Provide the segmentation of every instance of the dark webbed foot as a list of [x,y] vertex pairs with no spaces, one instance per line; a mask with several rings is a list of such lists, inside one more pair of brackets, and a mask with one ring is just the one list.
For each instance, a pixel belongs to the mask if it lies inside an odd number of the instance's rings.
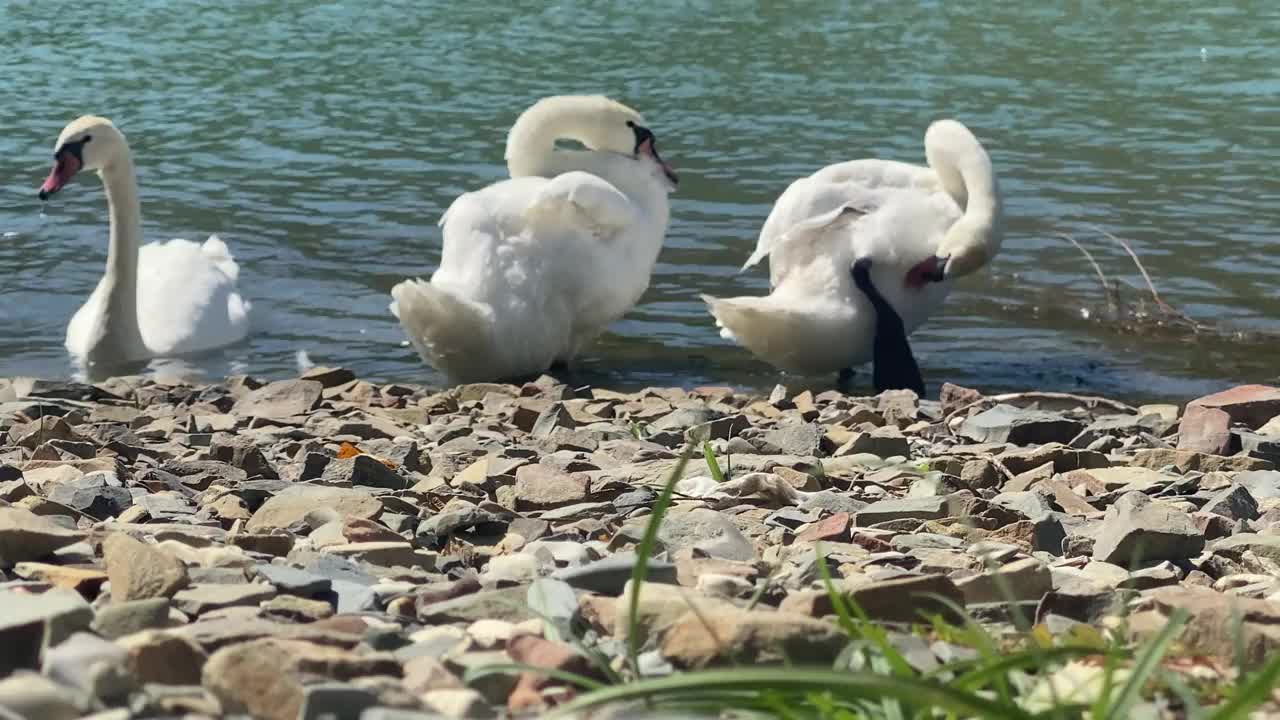
[[877,290],[870,276],[871,258],[860,258],[852,265],[851,272],[856,286],[866,295],[876,312],[876,323],[873,347],[873,382],[877,393],[892,389],[911,389],[921,398],[925,394],[923,380],[907,339],[904,325],[899,315]]

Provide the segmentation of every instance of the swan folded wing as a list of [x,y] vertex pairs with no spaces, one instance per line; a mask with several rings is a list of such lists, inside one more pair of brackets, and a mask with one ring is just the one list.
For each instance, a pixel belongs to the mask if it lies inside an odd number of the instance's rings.
[[864,217],[878,210],[881,205],[881,199],[869,194],[858,194],[837,202],[829,198],[824,202],[810,202],[809,208],[831,208],[799,217],[784,228],[780,228],[767,237],[763,235],[756,251],[744,266],[744,269],[757,263],[767,256],[771,257],[771,269],[772,283],[775,287],[790,266],[807,262],[815,254],[823,252],[819,241],[830,230],[851,220]]
[[882,192],[853,183],[835,183],[819,178],[815,175],[795,181],[779,198],[761,230],[756,249],[739,271],[744,271],[755,265],[792,240],[815,230],[819,230],[848,215],[866,215],[878,209],[884,200]]
[[547,182],[533,197],[525,209],[525,216],[532,221],[562,222],[566,215],[600,238],[611,236],[638,220],[638,210],[632,201],[614,186],[596,175],[579,171],[574,171],[559,175]]

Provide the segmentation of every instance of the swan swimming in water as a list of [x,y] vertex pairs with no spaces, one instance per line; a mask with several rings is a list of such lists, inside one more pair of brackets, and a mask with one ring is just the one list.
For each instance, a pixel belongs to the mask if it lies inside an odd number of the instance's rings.
[[106,117],[82,116],[65,127],[55,144],[53,168],[37,194],[45,201],[83,171],[96,171],[103,181],[109,208],[110,240],[106,270],[94,291],[69,322],[65,345],[75,359],[99,375],[123,366],[156,358],[174,358],[233,344],[247,336],[250,305],[237,290],[238,266],[223,241],[214,235],[202,244],[180,239],[142,245],[142,224],[137,182],[131,153],[124,135]]
[[[902,327],[902,343],[885,357],[900,356],[907,335],[940,309],[955,280],[983,268],[999,250],[1003,236],[1002,201],[990,158],[971,131],[955,120],[939,120],[930,126],[924,138],[928,167],[881,159],[861,159],[831,165],[792,183],[778,199],[743,270],[769,257],[771,293],[767,296],[723,298],[702,295],[724,338],[736,341],[757,356],[785,371],[803,374],[838,372],[843,376],[875,356],[878,316],[892,320],[887,312],[876,313],[865,284]],[[854,263],[862,258],[874,261],[863,266],[864,283],[855,280]]]
[[[520,115],[510,131],[505,152],[510,178],[459,196],[442,216],[443,248],[440,266],[429,281],[409,279],[393,287],[391,309],[421,357],[457,383],[504,379],[536,374],[558,364],[567,364],[612,323],[631,309],[646,289],[669,223],[669,195],[679,182],[676,174],[657,152],[655,136],[638,112],[603,96],[557,96],[542,99]],[[556,149],[559,139],[579,140],[586,150]]]

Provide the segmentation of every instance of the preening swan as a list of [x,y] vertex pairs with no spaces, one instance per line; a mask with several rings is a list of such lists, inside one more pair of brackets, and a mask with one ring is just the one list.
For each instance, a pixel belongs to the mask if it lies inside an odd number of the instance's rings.
[[141,213],[132,155],[124,136],[108,119],[84,115],[66,126],[55,144],[53,169],[38,192],[42,201],[61,190],[79,171],[96,170],[104,183],[109,208],[110,240],[106,270],[93,293],[70,321],[65,346],[79,361],[100,371],[148,359],[176,357],[232,344],[247,336],[249,304],[237,290],[238,267],[223,241],[212,235],[203,245],[180,239],[141,246]]
[[742,269],[769,257],[771,293],[764,297],[704,298],[725,339],[734,340],[767,362],[786,371],[809,374],[843,371],[874,358],[877,315],[867,294],[859,290],[851,269],[858,259],[874,260],[866,272],[867,281],[899,319],[905,336],[939,310],[955,279],[981,269],[998,251],[1002,240],[1002,203],[989,155],[970,131],[954,119],[933,122],[924,137],[928,167],[877,159],[862,159],[832,165],[791,184],[779,198],[761,230],[756,250]]
[[[677,175],[659,156],[654,135],[638,112],[602,96],[559,96],[541,99],[518,118],[507,137],[506,156],[510,178],[458,197],[442,216],[443,250],[440,265],[428,283],[416,278],[394,286],[391,309],[422,358],[457,382],[504,379],[534,374],[560,363],[567,364],[614,321],[630,310],[646,289],[670,219],[668,194],[676,189]],[[559,139],[579,140],[586,150],[555,148]]]

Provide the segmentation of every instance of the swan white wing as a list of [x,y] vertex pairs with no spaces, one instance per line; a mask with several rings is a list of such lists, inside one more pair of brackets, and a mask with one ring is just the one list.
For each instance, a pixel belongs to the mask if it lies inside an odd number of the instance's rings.
[[639,220],[639,211],[633,202],[613,185],[599,176],[579,170],[558,175],[546,182],[531,199],[524,213],[534,224],[553,221],[563,229],[587,231],[598,237],[611,237]]
[[181,239],[145,245],[139,251],[137,287],[139,328],[146,348],[154,355],[175,355],[211,349],[238,341],[247,335],[249,304],[240,294],[236,286],[238,267],[224,243],[215,236],[203,245]]
[[942,188],[935,173],[929,168],[896,161],[876,159],[859,159],[830,165],[807,177],[794,181],[779,197],[761,229],[756,249],[741,269],[745,271],[770,255],[781,238],[799,224],[846,205],[865,214],[874,210],[886,195],[883,191],[898,189],[931,193]]

